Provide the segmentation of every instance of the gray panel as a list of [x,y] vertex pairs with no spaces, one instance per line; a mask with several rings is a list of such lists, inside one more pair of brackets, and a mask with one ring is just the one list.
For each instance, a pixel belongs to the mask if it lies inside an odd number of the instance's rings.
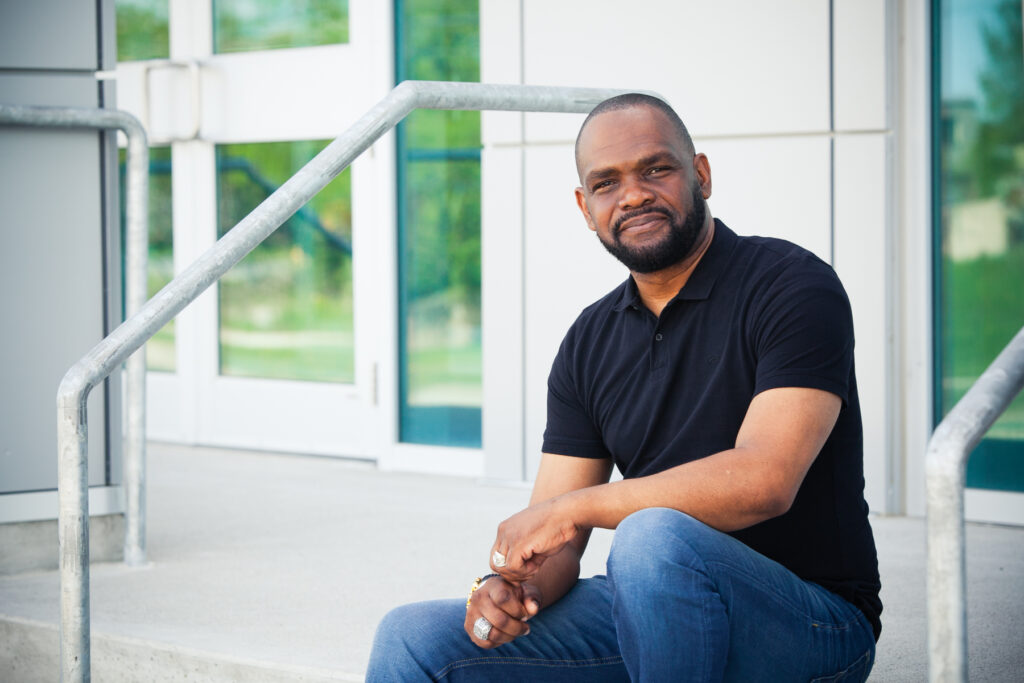
[[[110,138],[101,148],[100,132],[13,128],[0,128],[0,297],[0,321],[7,334],[0,336],[0,351],[5,357],[0,369],[0,492],[54,489],[56,482],[56,388],[67,369],[104,336],[104,296],[120,297],[119,278],[108,291],[104,286],[104,259],[120,263],[116,245],[108,255],[103,251],[103,187],[112,183],[101,183],[101,149],[106,148],[107,168],[112,170]],[[0,73],[0,101],[11,104],[96,106],[99,90],[94,74],[52,74],[40,73]],[[89,399],[90,485],[106,484],[105,387],[94,389]],[[119,383],[111,397],[114,415],[120,412]],[[108,214],[116,209],[115,194],[107,199]],[[111,426],[119,433],[120,421]]]
[[[56,484],[56,388],[67,369],[103,336],[103,267],[99,132],[0,128],[0,319],[7,334],[0,336],[0,351],[5,357],[0,373],[0,492],[54,489]],[[94,74],[53,74],[39,73],[0,73],[0,101],[11,104],[70,106],[96,106],[99,91]],[[100,386],[89,397],[90,485],[106,484],[105,390]],[[73,317],[59,323],[59,316],[70,305]],[[77,299],[58,296],[61,287],[67,287]],[[113,409],[120,411],[119,393]],[[63,303],[54,309],[54,302],[63,298]]]
[[[104,301],[99,164],[99,132],[49,131],[0,128],[0,205],[2,212],[0,243],[0,315],[5,333],[0,336],[0,351],[4,359],[0,367],[0,492],[53,489],[56,482],[56,390],[65,371],[103,337]],[[101,387],[89,396],[90,485],[105,484],[104,392]]]
[[0,73],[0,102],[11,105],[60,106],[73,106],[96,107],[98,103],[98,86],[94,73],[82,74],[51,74],[41,72],[37,73]]
[[97,22],[98,16],[96,0],[0,0],[0,68],[96,70],[98,66]]

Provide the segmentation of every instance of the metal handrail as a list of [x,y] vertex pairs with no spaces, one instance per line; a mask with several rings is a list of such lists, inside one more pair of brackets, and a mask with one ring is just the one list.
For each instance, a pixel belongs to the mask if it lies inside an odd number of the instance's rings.
[[928,443],[926,460],[928,645],[929,651],[929,681],[950,683],[967,681],[967,642],[964,498],[966,463],[973,449],[1024,386],[1024,327],[1015,336],[937,427]]
[[61,653],[62,681],[89,681],[90,661],[86,400],[89,391],[215,281],[220,278],[351,163],[362,152],[416,108],[587,113],[601,101],[623,90],[415,81],[401,83],[226,234],[222,238],[67,371],[58,391],[59,519],[61,600]]
[[[125,308],[127,317],[136,314],[146,302],[148,241],[148,173],[149,148],[145,129],[135,117],[123,111],[110,109],[0,105],[0,125],[10,126],[78,129],[121,130],[127,138],[126,166],[126,223]],[[145,406],[146,358],[143,346],[127,360],[125,371],[125,413],[123,469],[123,487],[126,501],[125,520],[124,559],[130,566],[145,563]]]

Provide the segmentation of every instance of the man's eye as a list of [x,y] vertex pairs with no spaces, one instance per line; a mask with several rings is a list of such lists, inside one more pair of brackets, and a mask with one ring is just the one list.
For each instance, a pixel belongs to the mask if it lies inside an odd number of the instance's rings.
[[612,185],[612,180],[605,180],[595,184],[592,189],[592,191],[598,191],[606,188]]
[[658,166],[660,167],[653,167],[648,170],[648,175],[654,175],[668,170],[668,167]]

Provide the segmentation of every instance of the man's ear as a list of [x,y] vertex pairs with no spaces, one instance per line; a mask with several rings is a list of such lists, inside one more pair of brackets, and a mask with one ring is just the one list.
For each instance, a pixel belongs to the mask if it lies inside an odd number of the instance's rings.
[[701,152],[694,155],[694,169],[704,198],[709,199],[712,193],[712,183],[710,166],[707,156]]
[[593,220],[586,203],[584,191],[582,187],[576,187],[575,192],[576,202],[586,221],[589,229],[596,232],[597,228]]

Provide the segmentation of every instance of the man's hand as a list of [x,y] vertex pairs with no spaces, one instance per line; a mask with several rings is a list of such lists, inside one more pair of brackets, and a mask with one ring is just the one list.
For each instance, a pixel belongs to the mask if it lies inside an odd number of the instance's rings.
[[[521,582],[533,577],[547,558],[558,553],[568,543],[577,537],[579,529],[567,513],[566,496],[560,496],[533,505],[507,519],[499,525],[495,542],[492,547],[491,562],[492,569],[508,581]],[[496,552],[505,558],[504,564],[495,563]]]
[[[530,629],[526,622],[531,617],[538,613],[542,604],[542,599],[539,589],[534,585],[527,583],[518,584],[510,583],[499,577],[492,577],[473,593],[466,615],[464,628],[474,643],[483,648],[490,649],[511,641],[518,637],[528,634]],[[473,629],[475,622],[481,617],[485,618],[493,626],[486,640],[482,640],[475,635]]]

